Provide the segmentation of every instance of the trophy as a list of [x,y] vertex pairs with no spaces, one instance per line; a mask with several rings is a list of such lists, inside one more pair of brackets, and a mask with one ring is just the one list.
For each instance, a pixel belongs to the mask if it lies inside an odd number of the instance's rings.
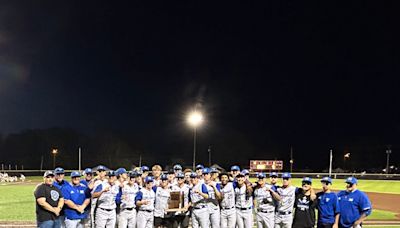
[[170,193],[170,197],[168,201],[168,209],[166,209],[166,212],[174,212],[186,210],[184,208],[184,199],[183,192],[177,191],[171,191]]

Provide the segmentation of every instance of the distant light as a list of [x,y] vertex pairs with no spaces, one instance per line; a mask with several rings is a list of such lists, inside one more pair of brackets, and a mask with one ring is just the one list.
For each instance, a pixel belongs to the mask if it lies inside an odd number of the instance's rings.
[[198,127],[203,121],[203,117],[202,113],[197,111],[192,111],[194,112],[191,112],[188,116],[187,120],[188,124],[192,126],[193,127]]
[[343,156],[346,158],[350,158],[350,153],[347,153]]
[[58,149],[52,149],[52,154],[54,154],[54,155],[58,153]]

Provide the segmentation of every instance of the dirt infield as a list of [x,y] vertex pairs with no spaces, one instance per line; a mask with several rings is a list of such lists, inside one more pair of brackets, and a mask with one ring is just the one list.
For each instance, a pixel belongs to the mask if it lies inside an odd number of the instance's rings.
[[366,192],[369,197],[372,203],[373,208],[393,212],[397,214],[396,216],[399,221],[400,219],[400,195],[398,194],[390,194],[376,193]]

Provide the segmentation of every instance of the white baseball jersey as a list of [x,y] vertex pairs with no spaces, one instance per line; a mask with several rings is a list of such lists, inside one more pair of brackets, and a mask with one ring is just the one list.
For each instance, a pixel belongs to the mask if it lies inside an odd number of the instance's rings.
[[277,208],[278,212],[288,212],[292,213],[295,201],[295,197],[296,187],[292,186],[287,186],[289,187],[283,188],[281,187],[277,188],[277,191],[281,198],[281,199],[278,204]]
[[[213,200],[217,204],[211,203],[213,202],[208,202],[207,205],[210,209],[218,209],[219,207],[218,200],[216,199],[216,195],[215,191],[213,187],[209,185],[206,185],[208,191],[209,199]],[[211,184],[215,185],[217,189],[217,191],[219,190],[220,192],[220,185],[219,183],[211,182]]]
[[136,206],[135,202],[135,198],[139,190],[139,186],[135,183],[133,185],[125,184],[123,188],[122,189],[121,206],[120,204],[121,209],[128,208],[135,208]]
[[161,187],[157,187],[156,189],[155,196],[154,216],[163,218],[165,213],[165,209],[169,208],[168,207],[168,201],[170,197],[170,192],[171,192],[170,188],[165,189]]
[[229,182],[224,186],[221,185],[221,188],[222,200],[220,204],[220,205],[222,209],[229,209],[235,207],[235,190],[234,190],[232,182]]
[[153,190],[151,189],[149,190],[145,188],[141,188],[141,189],[137,194],[135,200],[135,202],[143,200],[147,200],[150,202],[147,204],[141,205],[139,208],[139,210],[155,211],[154,210],[155,194]]
[[206,185],[202,183],[201,184],[199,180],[199,183],[192,188],[189,195],[190,195],[190,199],[192,203],[196,204],[196,207],[204,207],[207,205],[203,202],[200,201],[204,199],[199,193],[195,193],[195,190],[197,190],[200,192],[202,192],[208,194],[208,191]]
[[257,202],[257,209],[263,211],[271,211],[271,212],[275,211],[275,200],[274,200],[272,195],[268,189],[272,187],[272,186],[267,184],[263,187],[257,188],[254,192],[254,197]]
[[95,190],[95,192],[99,192],[108,187],[109,189],[109,191],[103,192],[98,199],[98,200],[97,204],[99,208],[108,209],[114,209],[116,208],[116,204],[115,200],[117,195],[119,192],[119,186],[115,185],[116,184],[111,185],[107,182],[104,182],[97,186],[97,187]]
[[236,207],[239,208],[251,208],[253,204],[253,200],[252,196],[248,196],[246,192],[246,186],[244,183],[240,188],[238,185],[234,187],[235,193]]

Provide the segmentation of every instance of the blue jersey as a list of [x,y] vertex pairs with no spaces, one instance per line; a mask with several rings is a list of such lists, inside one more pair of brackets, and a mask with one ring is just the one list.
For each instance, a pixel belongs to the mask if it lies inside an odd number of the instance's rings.
[[317,193],[317,198],[318,220],[318,224],[334,224],[335,220],[335,216],[340,213],[340,210],[338,198],[336,194],[332,192],[328,193],[321,192]]
[[[80,184],[76,186],[69,185],[71,186],[65,187],[63,188],[62,192],[65,200],[69,200],[73,202],[73,203],[77,205],[81,205],[83,204],[85,200],[90,198],[90,195],[86,192],[87,187],[82,184]],[[88,212],[86,209],[84,213],[79,213],[79,212],[75,210],[70,208],[66,205],[65,210],[65,216],[69,219],[83,219],[87,218],[88,214]]]
[[340,226],[345,227],[351,227],[355,221],[359,219],[362,213],[369,215],[372,210],[371,203],[366,194],[358,190],[352,192],[342,191],[337,194],[339,203],[341,216],[340,217]]
[[60,182],[55,181],[54,180],[53,185],[59,189],[61,190],[59,191],[63,191],[63,188],[71,186],[71,184],[67,181],[63,180]]

